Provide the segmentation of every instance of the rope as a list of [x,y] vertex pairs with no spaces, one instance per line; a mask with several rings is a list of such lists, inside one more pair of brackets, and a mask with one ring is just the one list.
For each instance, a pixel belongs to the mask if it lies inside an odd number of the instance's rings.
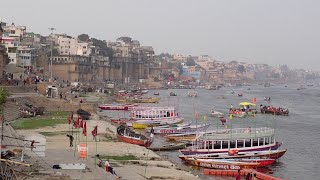
[[31,150],[35,155],[45,163],[48,167],[52,168],[44,159],[39,156],[38,157],[38,153],[37,155],[33,150]]

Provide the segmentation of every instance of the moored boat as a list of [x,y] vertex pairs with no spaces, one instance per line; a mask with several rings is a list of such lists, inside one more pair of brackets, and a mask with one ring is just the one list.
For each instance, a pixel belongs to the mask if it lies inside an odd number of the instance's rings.
[[170,96],[177,96],[177,93],[173,92],[170,92]]
[[174,118],[176,119],[164,120],[139,120],[132,122],[133,123],[127,123],[128,126],[130,126],[130,124],[132,125],[131,126],[135,129],[144,129],[148,127],[162,126],[166,125],[170,125],[180,123],[184,120],[180,118]]
[[98,108],[102,110],[124,110],[126,111],[130,109],[130,108],[136,106],[133,104],[102,104],[104,105],[100,105]]
[[134,98],[129,100],[132,101],[134,103],[156,103],[161,99],[159,98],[153,97],[150,97],[146,98]]
[[132,144],[134,144],[142,146],[149,147],[151,145],[152,141],[152,139],[150,139],[143,135],[135,132],[130,129],[130,128],[124,125],[122,125],[118,127],[117,130],[116,135],[117,133],[117,138],[121,141]]
[[198,95],[199,94],[195,91],[190,91],[189,93],[188,91],[188,96],[191,97],[197,97]]
[[237,149],[238,152],[259,151],[272,150],[276,150],[283,144],[275,141],[274,129],[264,127],[258,128],[253,129],[249,128],[241,128],[217,130],[214,132],[201,134],[196,140],[192,142],[192,146],[190,148],[181,150],[181,153],[188,155],[197,154],[201,154],[220,153],[227,152],[231,149]]
[[153,128],[154,133],[157,134],[169,134],[186,133],[193,132],[202,131],[206,130],[210,125],[211,124],[204,124],[202,125],[191,125],[183,127],[177,127],[161,128],[156,128],[158,127]]
[[276,150],[258,151],[254,151],[237,153],[231,154],[232,150],[231,150],[227,153],[217,153],[205,154],[187,155],[181,155],[178,157],[182,160],[184,160],[186,158],[192,158],[190,157],[205,159],[232,159],[247,158],[251,158],[270,159],[277,159],[281,157],[285,154],[287,150]]
[[129,118],[119,118],[117,119],[111,119],[111,123],[118,124],[125,124],[131,122],[133,122],[133,120]]
[[250,169],[255,168],[259,166],[259,163],[255,162],[243,162],[226,160],[222,160],[206,159],[200,159],[190,158],[186,158],[185,160],[187,163],[195,166],[208,168],[212,169],[237,170],[243,169],[246,168]]
[[186,147],[186,143],[180,143],[174,144],[176,143],[169,143],[171,144],[167,144],[159,146],[149,147],[148,149],[156,151],[164,151],[177,150],[182,149]]
[[160,93],[158,92],[154,92],[154,95],[160,95]]

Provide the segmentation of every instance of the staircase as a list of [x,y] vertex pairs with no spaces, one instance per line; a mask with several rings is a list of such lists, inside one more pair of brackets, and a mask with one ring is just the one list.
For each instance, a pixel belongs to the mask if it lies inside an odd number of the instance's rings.
[[19,109],[20,107],[17,102],[16,102],[12,99],[9,98],[6,103],[5,105],[4,112],[4,117],[6,121],[12,121],[17,119],[21,117],[20,115],[20,111]]

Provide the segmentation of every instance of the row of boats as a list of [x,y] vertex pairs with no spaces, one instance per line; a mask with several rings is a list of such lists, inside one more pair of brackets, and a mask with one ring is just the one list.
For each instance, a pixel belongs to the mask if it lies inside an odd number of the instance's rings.
[[[119,125],[116,133],[119,140],[128,143],[144,146],[152,150],[158,151],[179,150],[180,153],[179,158],[186,163],[191,165],[205,168],[229,170],[239,170],[245,168],[253,168],[269,166],[285,154],[287,150],[280,148],[282,143],[277,141],[275,137],[274,129],[266,127],[254,128],[249,128],[217,129],[209,130],[211,123],[197,124],[193,124],[190,122],[184,122],[184,118],[180,115],[174,107],[141,107],[134,103],[115,105],[102,105],[98,108],[102,110],[119,110],[130,111],[130,118],[111,119],[111,122]],[[244,102],[239,104],[239,109],[230,108],[229,113],[235,115],[237,110],[250,115],[256,114],[257,112],[253,103]],[[159,146],[153,145],[154,135],[160,135],[165,138],[170,142]],[[260,106],[261,113],[267,113],[275,108]],[[213,110],[212,116],[219,117],[223,117],[224,114]],[[143,134],[137,132],[133,129],[145,129],[145,133]],[[196,97],[196,95],[190,95],[190,97]],[[284,109],[276,109],[279,110],[284,111]]]

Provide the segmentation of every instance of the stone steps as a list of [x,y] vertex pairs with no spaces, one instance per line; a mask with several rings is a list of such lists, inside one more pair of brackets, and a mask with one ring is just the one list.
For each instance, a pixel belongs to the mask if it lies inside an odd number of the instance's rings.
[[12,121],[17,119],[21,117],[20,114],[20,108],[19,110],[20,106],[15,102],[14,102],[10,99],[9,98],[5,105],[4,113],[4,117],[6,121]]

